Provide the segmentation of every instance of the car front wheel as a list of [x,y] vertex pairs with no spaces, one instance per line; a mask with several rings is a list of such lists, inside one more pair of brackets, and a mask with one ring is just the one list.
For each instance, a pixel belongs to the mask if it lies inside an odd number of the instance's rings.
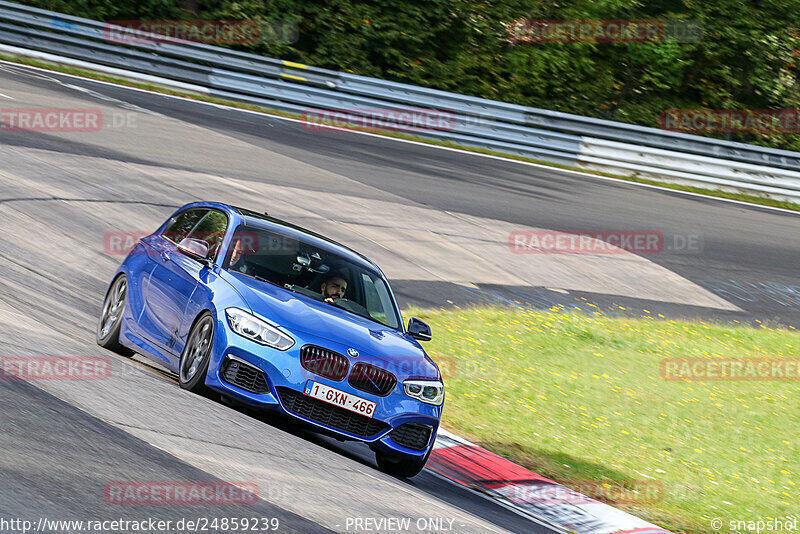
[[179,376],[179,383],[181,388],[200,394],[206,391],[205,381],[208,369],[214,337],[214,323],[212,315],[207,312],[195,323],[189,335],[188,340],[181,357]]
[[119,337],[122,319],[126,301],[127,291],[127,279],[125,275],[120,275],[114,281],[112,285],[109,289],[104,301],[100,320],[96,332],[96,340],[97,344],[104,348],[125,356],[130,356],[134,354],[133,351],[119,343]]

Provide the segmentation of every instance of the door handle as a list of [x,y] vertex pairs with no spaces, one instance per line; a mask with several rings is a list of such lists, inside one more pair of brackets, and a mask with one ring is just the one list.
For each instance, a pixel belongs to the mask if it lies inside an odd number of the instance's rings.
[[161,254],[163,261],[170,261],[171,258],[170,257],[169,253],[165,251],[161,252]]

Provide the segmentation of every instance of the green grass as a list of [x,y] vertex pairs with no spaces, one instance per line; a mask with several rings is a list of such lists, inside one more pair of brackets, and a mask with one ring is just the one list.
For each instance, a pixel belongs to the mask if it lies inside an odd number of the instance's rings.
[[[571,170],[633,182],[657,186],[675,190],[695,193],[711,197],[716,197],[791,210],[800,211],[800,204],[744,193],[717,190],[658,181],[632,176],[617,175],[600,171],[579,168],[512,154],[508,154],[487,149],[464,146],[449,141],[435,140],[404,133],[371,129],[348,125],[347,129],[367,132],[390,137],[499,157],[520,161],[539,164],[562,169]],[[17,63],[112,83],[195,100],[212,103],[289,118],[302,119],[301,115],[276,110],[250,104],[211,97],[201,94],[167,88],[162,86],[135,81],[59,64],[23,57],[0,54],[0,59]]]
[[609,317],[594,313],[538,312],[521,309],[478,308],[433,311],[415,309],[408,312],[430,323],[435,337],[425,348],[443,367],[448,396],[443,419],[443,426],[556,481],[591,481],[621,487],[659,483],[663,489],[652,502],[609,503],[676,532],[710,532],[710,518],[735,519],[781,518],[798,512],[796,479],[800,468],[800,447],[798,443],[800,384],[796,381],[664,381],[660,376],[660,360],[669,357],[725,358],[797,358],[800,341],[797,331],[666,320]]

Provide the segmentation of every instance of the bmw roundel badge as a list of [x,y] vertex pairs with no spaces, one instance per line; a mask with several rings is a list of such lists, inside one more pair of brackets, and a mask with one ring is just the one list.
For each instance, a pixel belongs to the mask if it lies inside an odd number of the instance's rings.
[[356,358],[359,356],[359,352],[356,349],[350,348],[347,351],[348,355],[352,357],[352,358]]

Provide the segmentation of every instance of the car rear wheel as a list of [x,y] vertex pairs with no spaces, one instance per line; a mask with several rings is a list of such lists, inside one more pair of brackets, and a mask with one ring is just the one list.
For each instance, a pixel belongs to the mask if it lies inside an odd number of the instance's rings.
[[404,478],[409,478],[415,476],[421,472],[430,456],[433,447],[432,445],[426,454],[421,460],[402,458],[375,450],[377,464],[380,470],[392,476]]
[[134,354],[132,350],[124,346],[119,343],[119,336],[126,299],[127,293],[127,279],[125,275],[121,275],[115,279],[106,296],[103,305],[101,316],[96,333],[96,340],[97,344],[104,348],[125,356],[130,356]]
[[214,337],[214,323],[212,315],[206,312],[195,324],[192,329],[182,355],[179,373],[179,383],[181,388],[200,394],[207,392],[205,384]]

